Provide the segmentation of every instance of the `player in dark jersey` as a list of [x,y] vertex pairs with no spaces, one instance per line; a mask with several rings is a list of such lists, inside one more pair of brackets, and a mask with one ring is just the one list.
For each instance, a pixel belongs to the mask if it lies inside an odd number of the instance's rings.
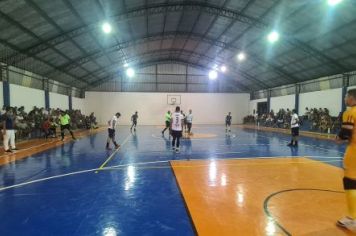
[[136,110],[135,114],[132,115],[131,120],[132,121],[132,125],[130,129],[131,133],[132,132],[132,128],[134,128],[134,132],[136,132],[136,129],[138,117],[138,113]]
[[231,113],[230,111],[226,117],[225,122],[226,128],[226,132],[231,132],[231,122],[232,118]]

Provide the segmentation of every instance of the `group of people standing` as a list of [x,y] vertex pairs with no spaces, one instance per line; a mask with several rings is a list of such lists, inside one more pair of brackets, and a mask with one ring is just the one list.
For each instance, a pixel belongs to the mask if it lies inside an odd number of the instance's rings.
[[188,115],[185,115],[182,110],[181,112],[179,105],[175,108],[175,112],[171,113],[169,110],[165,115],[165,121],[166,127],[163,129],[162,134],[163,136],[167,128],[170,132],[170,136],[171,134],[173,138],[172,141],[172,147],[173,151],[177,152],[178,154],[180,145],[180,139],[182,136],[183,128],[189,135],[193,134],[191,132],[193,117],[192,110],[190,109]]
[[[168,129],[173,138],[172,141],[172,150],[178,153],[179,152],[180,140],[181,136],[182,138],[183,128],[189,134],[187,135],[192,135],[191,128],[192,128],[193,116],[191,108],[188,115],[186,115],[181,111],[179,106],[177,106],[174,113],[170,114],[172,113],[169,111],[165,114],[165,127],[162,131],[162,135],[164,135],[165,131]],[[231,123],[232,119],[231,112],[229,112],[225,119],[226,133],[231,132]]]
[[[189,113],[190,114],[185,115],[183,111],[181,110],[178,112],[183,116],[182,121],[182,132],[184,127],[185,133],[186,131],[189,135],[192,134],[191,132],[193,117],[192,111],[190,108]],[[162,132],[162,134],[163,136],[166,130],[172,128],[170,127],[171,125],[172,115],[170,111],[168,111],[165,115],[165,122],[166,126]]]
[[[191,108],[186,116],[179,106],[177,106],[174,112],[168,111],[165,115],[165,127],[162,131],[162,136],[164,136],[165,131],[169,129],[169,134],[173,137],[172,142],[172,150],[178,153],[180,148],[180,139],[183,135],[183,131],[187,132],[188,135],[192,135],[191,129],[192,129],[193,116]],[[115,128],[118,123],[118,120],[121,115],[118,111],[108,122],[108,136],[106,145],[106,149],[111,150],[110,143],[112,142],[117,150],[120,147],[115,140]],[[136,111],[131,117],[132,124],[130,130],[136,132],[137,123],[138,117],[138,112]],[[226,132],[231,132],[231,121],[232,119],[231,112],[229,112],[225,119]]]
[[[17,128],[16,120],[16,116],[13,111],[13,107],[8,107],[7,109],[6,107],[6,112],[1,116],[2,124],[3,143],[4,147],[4,151],[10,153],[11,153],[19,148],[16,147],[15,139],[15,135]],[[70,125],[71,118],[70,117],[67,113],[66,111],[60,111],[60,115],[58,117],[58,122],[60,123],[61,135],[61,141],[65,140],[64,139],[64,134],[65,130],[68,130],[74,140],[76,140],[72,131]],[[50,125],[47,125],[48,130],[44,129],[45,136],[47,139],[49,132],[50,128],[51,129]],[[49,122],[49,117],[47,121]]]

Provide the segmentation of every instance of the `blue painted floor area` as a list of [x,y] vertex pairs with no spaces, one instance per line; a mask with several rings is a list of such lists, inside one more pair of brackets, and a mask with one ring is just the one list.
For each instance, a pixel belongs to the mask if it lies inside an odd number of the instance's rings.
[[[223,126],[205,126],[193,127],[194,134],[216,134],[215,138],[182,140],[180,154],[172,153],[169,136],[161,137],[161,128],[153,126],[138,127],[136,134],[131,134],[128,127],[118,127],[117,140],[123,145],[119,152],[105,151],[106,132],[93,135],[32,156],[28,158],[0,167],[0,235],[104,235],[108,236],[119,235],[194,235],[195,232],[169,163],[170,160],[208,159],[264,157],[306,156],[336,166],[341,166],[345,145],[339,145],[330,141],[301,137],[298,148],[291,148],[286,146],[290,139],[289,135],[261,131],[233,128],[231,135],[226,135]],[[98,168],[113,153],[113,157],[105,167],[112,167],[95,173],[92,169]],[[15,187],[10,187],[17,184],[25,184]]]

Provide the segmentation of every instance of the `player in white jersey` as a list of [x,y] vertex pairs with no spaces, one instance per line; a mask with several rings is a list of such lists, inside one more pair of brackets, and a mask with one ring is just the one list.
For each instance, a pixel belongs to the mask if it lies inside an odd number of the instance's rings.
[[118,123],[118,119],[121,115],[118,111],[112,118],[112,119],[108,121],[108,136],[107,140],[106,149],[110,150],[110,141],[112,141],[115,146],[116,150],[117,149],[121,146],[117,144],[115,140],[115,128]]
[[[171,121],[171,130],[173,139],[172,141],[172,145],[173,151],[179,152],[180,140],[181,136],[182,138],[183,122],[184,117],[180,112],[180,108],[181,107],[177,106],[174,113],[172,114]],[[176,142],[177,140],[177,144]],[[176,147],[175,145],[176,143]]]
[[299,127],[299,118],[298,114],[297,114],[295,109],[293,109],[291,117],[291,131],[292,139],[288,146],[292,146],[297,147],[298,145]]
[[193,117],[192,111],[190,108],[189,113],[186,117],[186,122],[188,129],[188,134],[191,134],[192,123]]

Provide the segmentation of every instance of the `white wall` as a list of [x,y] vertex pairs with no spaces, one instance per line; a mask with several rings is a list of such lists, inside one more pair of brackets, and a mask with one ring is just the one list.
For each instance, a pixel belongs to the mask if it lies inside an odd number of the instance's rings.
[[252,115],[254,110],[257,112],[257,103],[262,102],[267,102],[267,98],[261,98],[263,99],[250,100],[249,105],[249,115]]
[[303,114],[305,110],[305,107],[312,108],[328,108],[332,116],[338,116],[338,115],[341,110],[342,100],[342,90],[343,89],[339,88],[337,89],[333,89],[320,91],[316,91],[307,93],[301,93],[299,96],[299,114]]
[[67,95],[64,95],[50,92],[49,94],[50,104],[50,108],[59,108],[63,110],[65,110],[69,109],[69,99]]
[[[103,92],[86,92],[85,96],[86,108],[87,113],[94,112],[100,124],[105,124],[116,112],[120,112],[123,116],[119,119],[121,124],[130,124],[131,115],[138,110],[139,120],[139,124],[148,125],[160,125],[164,124],[164,115],[168,109],[172,111],[175,106],[167,105],[167,93],[135,93]],[[196,93],[181,93],[181,107],[185,113],[192,108],[194,117],[193,123],[198,124],[223,124],[225,121],[225,117],[230,110],[232,112],[233,124],[242,123],[242,118],[248,114],[249,94],[218,94]]]
[[281,108],[285,109],[289,108],[290,110],[294,109],[295,105],[295,95],[293,94],[291,95],[289,95],[277,97],[271,97],[271,105],[270,103],[271,108],[275,113],[279,111]]
[[84,114],[88,115],[85,108],[85,99],[78,98],[76,97],[72,97],[72,109],[77,110],[77,109],[81,110],[82,114]]
[[19,107],[24,106],[26,112],[31,111],[34,106],[40,107],[38,108],[45,107],[45,98],[44,91],[42,90],[25,87],[13,84],[10,84],[10,105]]

